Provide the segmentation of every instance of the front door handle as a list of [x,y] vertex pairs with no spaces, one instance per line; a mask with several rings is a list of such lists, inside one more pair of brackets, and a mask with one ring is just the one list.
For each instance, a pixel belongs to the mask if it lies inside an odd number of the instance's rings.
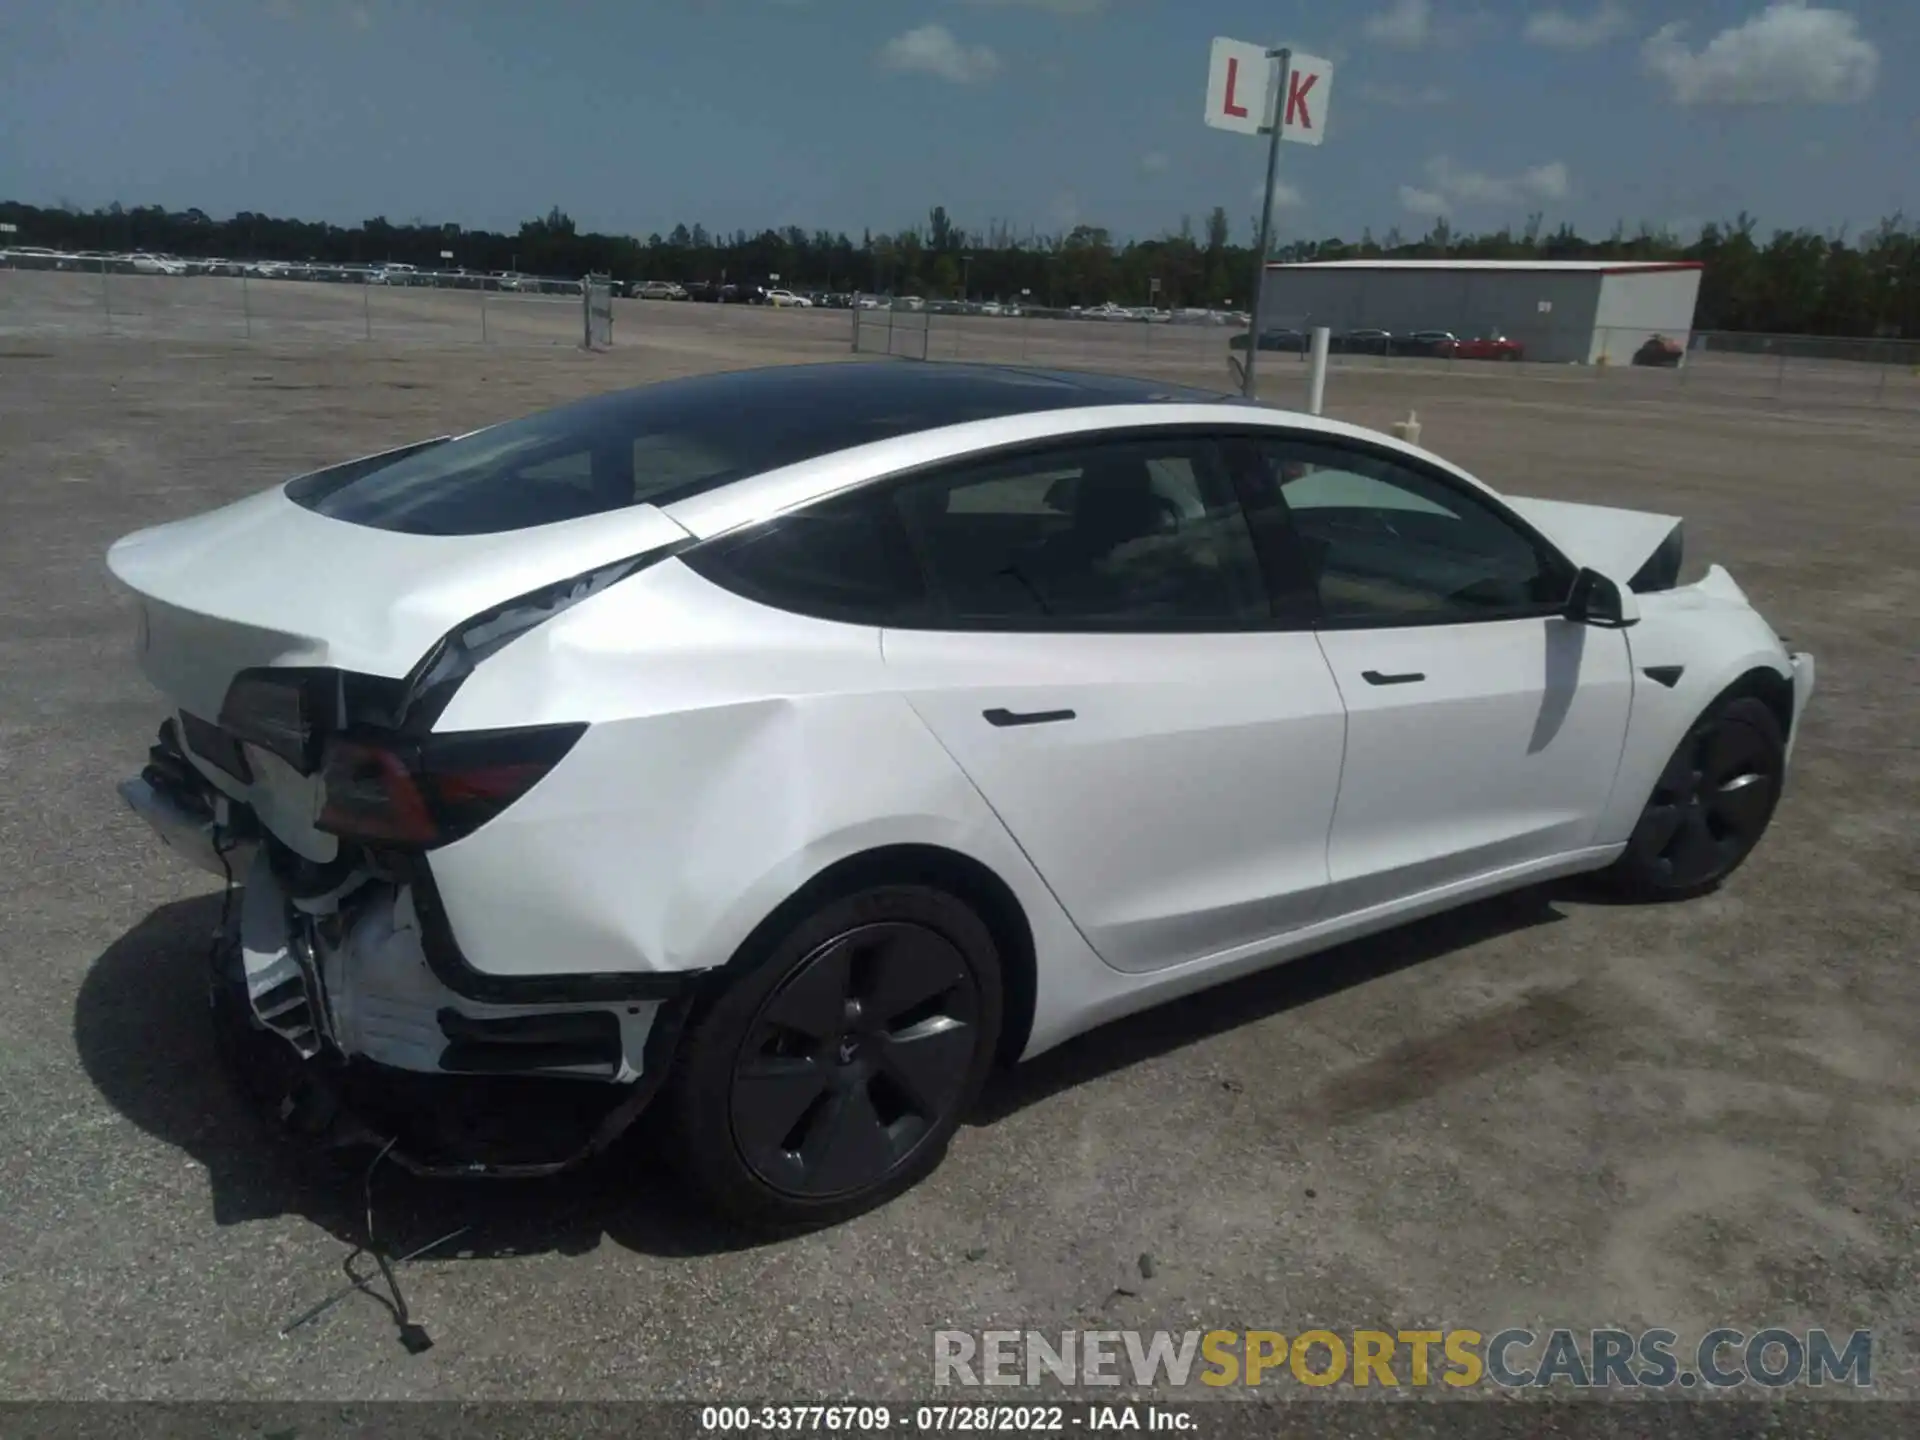
[[1379,686],[1416,683],[1424,681],[1426,677],[1423,672],[1408,672],[1396,674],[1389,674],[1374,670],[1363,671],[1362,678],[1369,684]]
[[989,723],[997,727],[1009,727],[1069,721],[1076,718],[1076,712],[1070,709],[1018,713],[1002,708],[985,710],[982,715]]

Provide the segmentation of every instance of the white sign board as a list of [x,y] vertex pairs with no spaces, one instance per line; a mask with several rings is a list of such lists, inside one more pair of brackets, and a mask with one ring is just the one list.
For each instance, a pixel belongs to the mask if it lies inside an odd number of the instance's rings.
[[1333,72],[1332,64],[1324,59],[1295,52],[1290,58],[1284,103],[1285,110],[1282,138],[1291,142],[1312,145],[1323,143]]
[[1248,134],[1260,134],[1271,111],[1271,91],[1275,62],[1269,59],[1266,46],[1217,37],[1212,41],[1207,98],[1206,124],[1213,127]]
[[[1278,61],[1269,57],[1269,47],[1225,38],[1214,38],[1211,49],[1206,116],[1207,125],[1248,135],[1266,132],[1275,108],[1274,84],[1278,74]],[[1295,143],[1318,145],[1323,141],[1333,65],[1322,58],[1295,53],[1290,58],[1282,139]]]

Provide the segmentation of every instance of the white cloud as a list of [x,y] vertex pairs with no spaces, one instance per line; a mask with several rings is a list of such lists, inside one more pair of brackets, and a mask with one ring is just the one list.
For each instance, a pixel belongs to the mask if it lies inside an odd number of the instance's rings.
[[1524,36],[1529,42],[1546,47],[1569,50],[1587,49],[1601,45],[1625,32],[1632,25],[1631,16],[1622,5],[1608,0],[1588,15],[1582,16],[1566,10],[1551,8],[1531,14],[1524,28]]
[[1555,161],[1533,167],[1510,176],[1497,176],[1458,166],[1443,155],[1429,162],[1426,174],[1433,189],[1460,202],[1499,205],[1527,201],[1559,200],[1565,198],[1571,188],[1568,168],[1563,162]]
[[968,46],[959,41],[944,26],[934,23],[915,28],[891,39],[879,50],[878,61],[882,68],[898,72],[923,72],[960,85],[990,79],[1000,69],[1000,59],[994,51],[983,45]]
[[1666,85],[1674,101],[1682,106],[1709,105],[1739,106],[1796,103],[1854,103],[1872,93],[1878,77],[1880,52],[1858,32],[1856,20],[1846,12],[1810,6],[1799,0],[1777,0],[1743,23],[1720,32],[1697,51],[1683,41],[1684,24],[1665,25],[1645,42],[1641,55],[1645,71]]
[[1105,8],[1109,0],[971,0],[975,5],[1022,6],[1047,10],[1064,15],[1085,15],[1097,13]]
[[1442,155],[1427,162],[1425,186],[1400,185],[1399,198],[1403,208],[1418,214],[1435,215],[1452,213],[1463,207],[1498,207],[1564,200],[1571,192],[1571,174],[1564,161],[1552,161],[1509,175],[1496,175],[1460,166]]
[[1162,151],[1152,151],[1143,154],[1140,160],[1140,166],[1142,170],[1151,173],[1160,173],[1165,171],[1169,168],[1170,162],[1169,157]]
[[1370,103],[1395,108],[1427,108],[1447,104],[1451,98],[1449,92],[1440,87],[1431,85],[1411,88],[1388,85],[1369,81],[1358,86],[1359,98]]
[[1410,212],[1427,217],[1437,217],[1445,214],[1449,208],[1446,198],[1434,190],[1404,185],[1400,185],[1398,193],[1402,207]]
[[[1273,207],[1275,213],[1285,210],[1298,208],[1305,203],[1305,197],[1298,187],[1284,180],[1276,179]],[[1257,203],[1264,197],[1265,191],[1264,183],[1251,188],[1250,198]]]
[[1370,17],[1365,23],[1364,31],[1368,38],[1389,47],[1409,50],[1422,48],[1432,36],[1432,0],[1393,0],[1387,8]]

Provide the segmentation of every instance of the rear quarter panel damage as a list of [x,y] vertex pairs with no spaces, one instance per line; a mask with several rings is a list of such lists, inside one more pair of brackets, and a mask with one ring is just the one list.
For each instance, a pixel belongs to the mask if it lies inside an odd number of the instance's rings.
[[567,759],[513,807],[471,836],[432,853],[430,862],[456,938],[473,967],[502,975],[706,969],[724,964],[760,921],[808,880],[838,861],[890,844],[936,845],[970,856],[1004,879],[1026,912],[1039,955],[1086,948],[990,808],[890,683],[877,630],[783,614],[737,598],[670,560],[588,600],[482,663],[441,717],[440,730],[586,719],[591,727]]

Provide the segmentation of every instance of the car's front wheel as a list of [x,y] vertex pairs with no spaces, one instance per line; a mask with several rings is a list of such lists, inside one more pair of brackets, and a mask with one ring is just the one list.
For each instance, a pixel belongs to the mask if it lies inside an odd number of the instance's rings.
[[833,1223],[879,1205],[932,1172],[985,1079],[998,1041],[1003,1006],[999,962],[990,931],[969,907],[941,891],[918,885],[887,885],[837,899],[797,922],[696,1017],[677,1059],[673,1092],[676,1144],[685,1172],[707,1199],[736,1221],[773,1230]]
[[1781,793],[1785,766],[1785,743],[1778,720],[1766,704],[1750,695],[1719,702],[1699,718],[1680,743],[1656,783],[1623,855],[1608,872],[1619,888],[1636,899],[1657,900],[1690,898],[1712,890],[1742,864],[1767,829]]

